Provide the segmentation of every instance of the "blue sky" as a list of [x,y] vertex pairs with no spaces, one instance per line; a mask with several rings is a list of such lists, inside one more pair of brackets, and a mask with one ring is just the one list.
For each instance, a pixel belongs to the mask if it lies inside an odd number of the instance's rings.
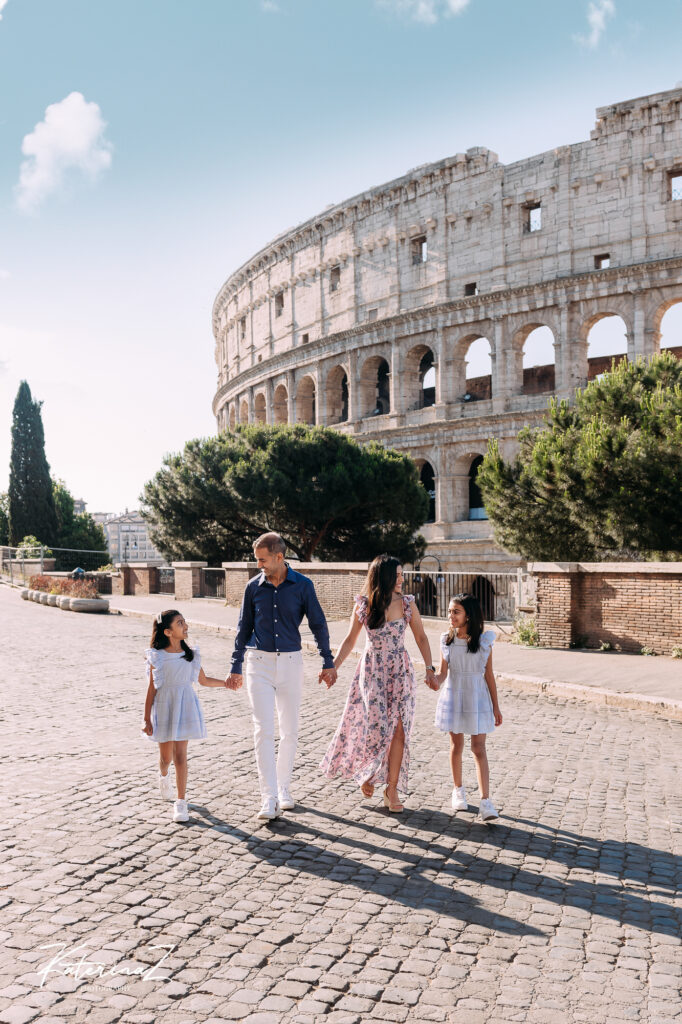
[[677,0],[601,0],[549,4],[541,0],[193,0],[0,0],[0,489],[6,488],[12,403],[20,380],[26,378],[42,406],[51,470],[96,512],[136,507],[142,485],[160,466],[163,454],[215,429],[211,406],[216,377],[210,321],[211,304],[221,283],[241,262],[275,235],[331,204],[429,161],[483,144],[508,162],[589,137],[597,106],[672,88],[682,79],[682,4]]

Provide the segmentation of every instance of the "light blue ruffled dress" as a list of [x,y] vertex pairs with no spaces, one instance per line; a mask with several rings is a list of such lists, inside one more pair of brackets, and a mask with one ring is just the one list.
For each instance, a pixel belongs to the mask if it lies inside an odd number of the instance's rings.
[[156,691],[151,714],[153,733],[148,738],[158,743],[174,740],[178,741],[204,739],[207,735],[202,709],[195,687],[198,682],[201,665],[199,647],[193,649],[194,655],[192,662],[187,661],[183,652],[172,653],[165,650],[147,649],[145,654],[147,682],[150,676],[150,668],[153,669],[153,681]]
[[461,733],[472,735],[494,732],[495,727],[492,701],[484,676],[485,669],[495,638],[495,632],[490,630],[481,634],[479,650],[473,654],[468,652],[466,640],[455,637],[450,645],[446,644],[447,633],[442,634],[440,644],[442,656],[448,663],[448,674],[438,700],[435,716],[435,727],[444,732]]

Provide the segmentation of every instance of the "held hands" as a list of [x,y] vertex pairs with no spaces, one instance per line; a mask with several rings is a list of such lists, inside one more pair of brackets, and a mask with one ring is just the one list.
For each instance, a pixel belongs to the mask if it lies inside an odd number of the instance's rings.
[[228,689],[237,690],[241,688],[243,684],[243,678],[242,674],[231,673],[225,680],[224,686]]
[[321,670],[318,677],[318,684],[324,682],[328,689],[337,681],[337,670],[333,668]]
[[431,690],[436,691],[439,689],[440,683],[438,678],[433,670],[427,670],[425,674],[425,683]]

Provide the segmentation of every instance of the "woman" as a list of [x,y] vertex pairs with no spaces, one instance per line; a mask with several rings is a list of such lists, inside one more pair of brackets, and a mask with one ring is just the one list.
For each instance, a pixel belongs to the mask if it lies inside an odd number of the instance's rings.
[[426,664],[426,683],[433,691],[438,689],[429,643],[412,596],[402,596],[403,572],[399,560],[384,553],[374,559],[369,570],[363,595],[357,596],[348,631],[333,663],[337,671],[352,649],[364,625],[366,632],[366,646],[354,676],[340,723],[321,765],[322,770],[328,778],[339,776],[356,780],[366,798],[371,798],[376,785],[385,785],[382,799],[390,811],[398,813],[404,810],[397,790],[407,791],[410,737],[414,718],[416,688],[413,665],[403,643],[408,623]]

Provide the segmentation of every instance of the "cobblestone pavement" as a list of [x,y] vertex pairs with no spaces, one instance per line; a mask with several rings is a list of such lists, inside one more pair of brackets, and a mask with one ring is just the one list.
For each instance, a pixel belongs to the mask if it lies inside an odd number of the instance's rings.
[[[431,726],[435,696],[419,686],[408,811],[398,818],[342,782],[325,783],[317,768],[343,704],[353,666],[345,667],[331,692],[316,686],[317,658],[306,654],[306,690],[295,785],[298,807],[273,824],[260,824],[246,694],[201,689],[210,739],[190,745],[190,823],[172,824],[169,805],[157,798],[155,745],[138,733],[145,689],[141,665],[149,626],[134,618],[77,615],[19,600],[18,594],[0,586],[3,633],[3,815],[0,860],[0,1021],[4,1024],[126,1021],[134,1024],[242,1021],[252,1024],[451,1021],[472,1024],[513,1022],[609,1024],[682,1021],[679,987],[682,961],[674,897],[680,869],[674,855],[680,832],[679,756],[682,724],[661,718],[502,690],[504,724],[489,743],[494,795],[503,812],[500,825],[482,826],[472,812],[450,815],[447,743]],[[224,674],[230,651],[226,638],[194,630],[208,673]],[[475,795],[473,763],[467,759],[464,781]]]

